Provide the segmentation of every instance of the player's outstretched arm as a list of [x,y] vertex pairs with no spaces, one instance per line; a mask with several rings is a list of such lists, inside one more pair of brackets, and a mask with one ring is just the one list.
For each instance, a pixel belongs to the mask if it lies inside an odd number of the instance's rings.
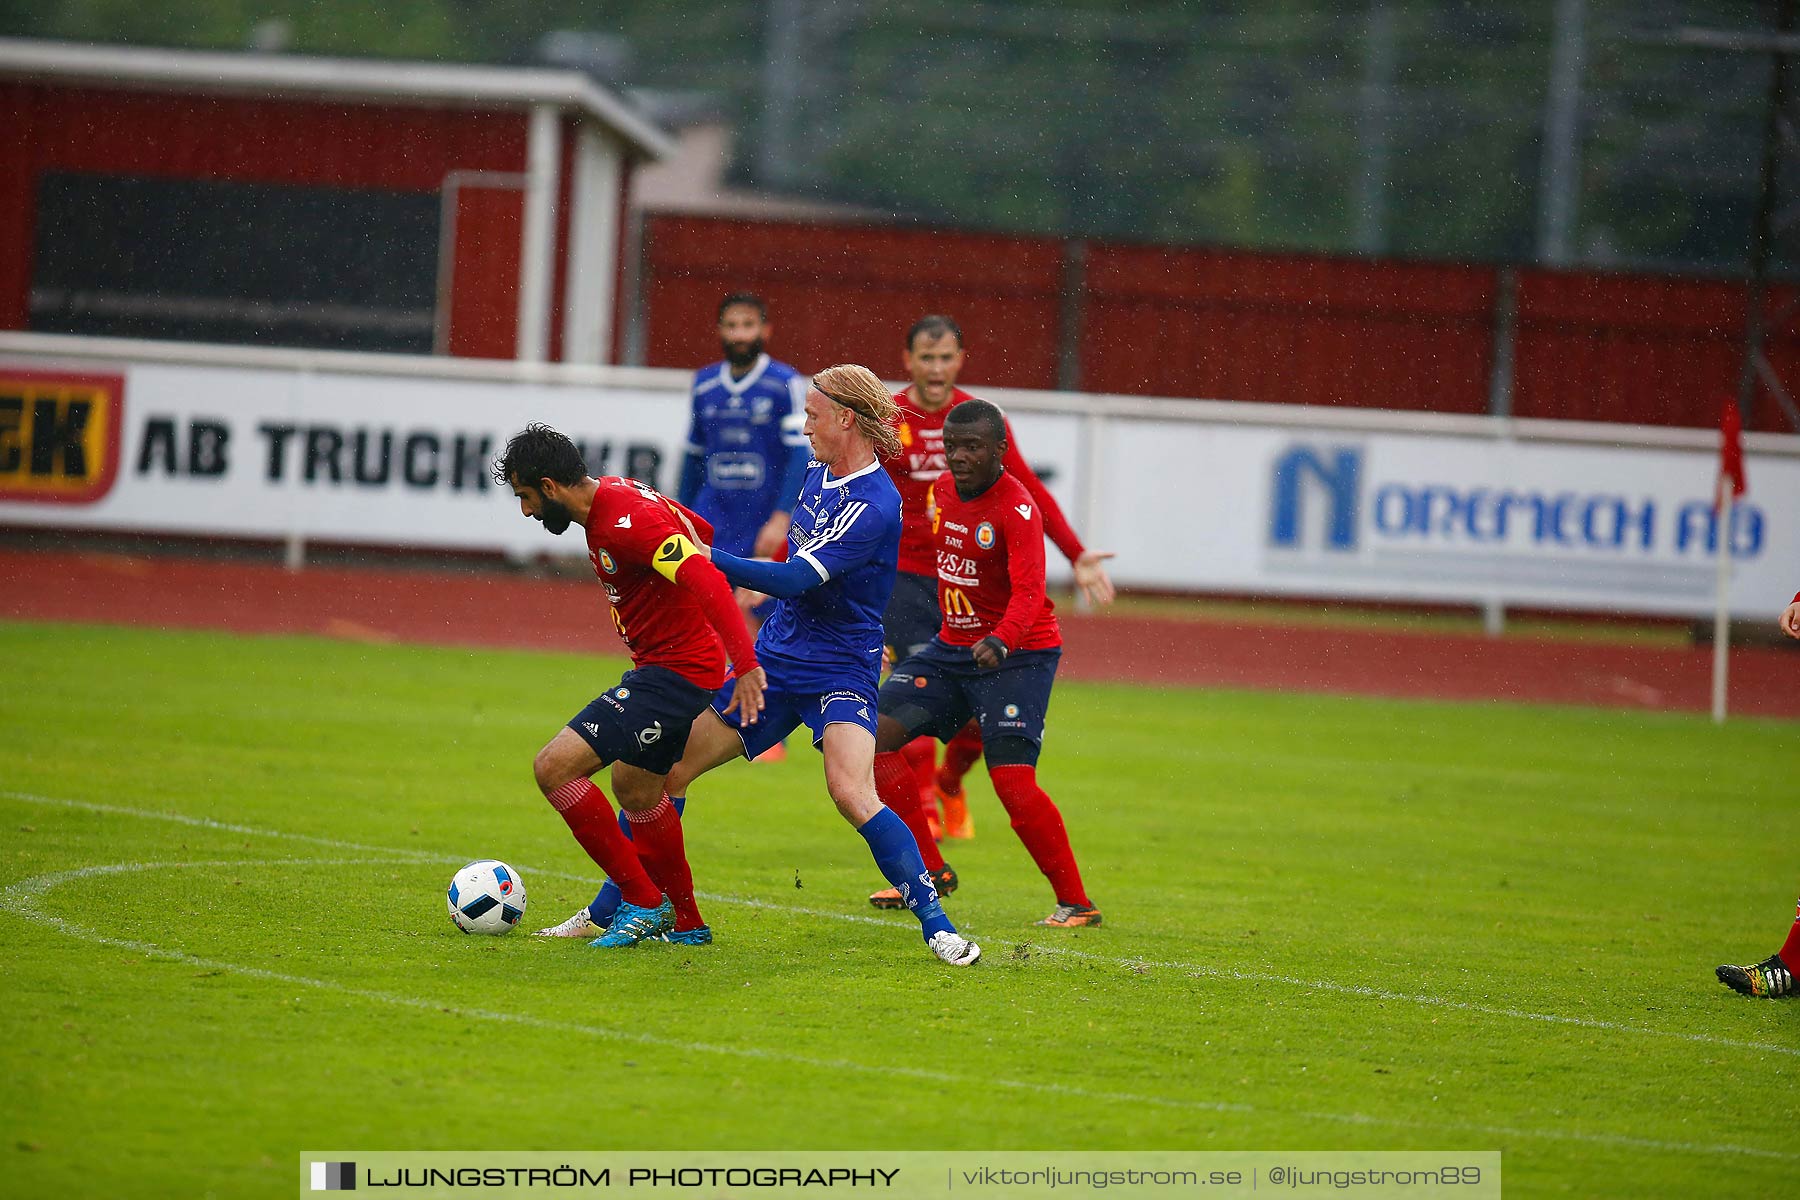
[[825,582],[825,576],[806,558],[792,558],[783,562],[770,562],[740,558],[715,548],[710,551],[713,563],[731,583],[779,598],[791,598]]
[[1779,628],[1789,636],[1800,639],[1800,594],[1797,594],[1794,600],[1784,611],[1779,620]]
[[1005,470],[1024,485],[1035,501],[1041,513],[1045,533],[1072,564],[1084,553],[1083,544],[1054,497],[1023,456],[1008,420],[1005,429],[1007,448],[1002,460]]
[[1027,463],[1019,450],[1008,421],[1007,430],[1007,449],[1003,460],[1007,472],[1019,480],[1033,497],[1041,514],[1044,532],[1072,564],[1077,589],[1088,604],[1095,606],[1110,604],[1115,599],[1115,589],[1102,563],[1115,555],[1111,552],[1087,550],[1052,494]]
[[1073,563],[1074,582],[1078,590],[1088,604],[1097,607],[1110,604],[1116,595],[1114,586],[1103,564],[1107,560],[1115,556],[1114,552],[1104,551],[1084,550]]

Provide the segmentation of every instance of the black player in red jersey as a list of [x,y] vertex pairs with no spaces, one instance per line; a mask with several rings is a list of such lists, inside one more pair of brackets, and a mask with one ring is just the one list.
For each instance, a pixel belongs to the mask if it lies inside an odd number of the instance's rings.
[[[875,776],[881,800],[908,822],[941,892],[956,881],[929,834],[923,804],[900,748],[922,734],[948,741],[972,718],[978,722],[990,777],[1014,829],[1053,889],[1057,907],[1039,925],[1064,928],[1099,925],[1102,916],[1087,896],[1059,810],[1037,783],[1036,770],[1050,694],[1061,651],[1060,629],[1046,592],[1043,517],[1033,495],[1005,470],[1006,423],[998,407],[973,397],[948,412],[942,428],[948,470],[933,487],[935,563],[942,620],[938,633],[923,649],[898,664],[880,691]],[[889,889],[869,897],[877,907],[898,907],[899,894]]]
[[[691,724],[725,681],[727,654],[737,676],[733,704],[752,722],[762,705],[763,673],[728,581],[695,546],[710,542],[711,527],[692,513],[637,481],[613,477],[594,480],[570,438],[537,423],[510,439],[494,474],[518,498],[523,515],[540,521],[554,535],[577,523],[584,528],[591,563],[610,600],[613,623],[635,663],[616,686],[596,698],[536,754],[535,780],[582,846],[624,893],[624,902],[595,946],[629,946],[652,936],[695,945],[712,941],[695,901],[679,816],[663,788],[668,771],[682,756]],[[629,839],[591,775],[610,762],[614,788],[632,831]]]
[[[956,385],[966,358],[962,328],[948,316],[933,314],[921,317],[907,330],[903,363],[912,383],[894,398],[900,410],[899,433],[903,452],[884,463],[903,498],[902,538],[894,593],[883,620],[887,641],[896,662],[920,651],[940,626],[934,540],[926,498],[945,468],[943,421],[956,406],[975,398]],[[975,835],[962,780],[981,755],[979,729],[973,723],[946,745],[942,766],[935,763],[935,742],[920,737],[902,751],[914,771],[933,833],[939,830],[938,808],[942,808],[941,834],[954,840]],[[1113,599],[1113,586],[1103,565],[1112,553],[1086,549],[1047,488],[1023,458],[1009,426],[1006,432],[1005,471],[1031,492],[1050,541],[1069,559],[1077,590],[1089,604],[1106,605]]]

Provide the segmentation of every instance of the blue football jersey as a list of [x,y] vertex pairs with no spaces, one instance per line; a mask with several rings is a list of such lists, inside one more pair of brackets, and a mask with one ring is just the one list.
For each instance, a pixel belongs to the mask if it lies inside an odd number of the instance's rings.
[[793,497],[782,493],[791,459],[805,456],[804,403],[809,381],[792,367],[763,354],[742,378],[733,379],[728,362],[717,363],[695,373],[692,396],[692,413],[686,452],[701,459],[701,484],[692,497],[679,497],[714,526],[716,544],[733,554],[749,556],[756,533],[778,508],[790,511]]
[[771,683],[791,692],[824,692],[851,685],[874,689],[879,676],[884,642],[882,616],[889,602],[895,580],[901,524],[900,492],[878,462],[840,479],[832,479],[823,463],[810,463],[788,535],[789,559],[806,562],[823,582],[793,598],[778,600],[757,641],[757,656],[769,672]]

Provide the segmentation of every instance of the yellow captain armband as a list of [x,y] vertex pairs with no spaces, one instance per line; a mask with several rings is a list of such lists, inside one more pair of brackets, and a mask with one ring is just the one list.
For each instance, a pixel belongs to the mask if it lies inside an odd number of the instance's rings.
[[696,546],[683,534],[674,534],[667,537],[659,544],[653,559],[653,566],[659,572],[673,583],[680,568],[689,558],[699,553]]

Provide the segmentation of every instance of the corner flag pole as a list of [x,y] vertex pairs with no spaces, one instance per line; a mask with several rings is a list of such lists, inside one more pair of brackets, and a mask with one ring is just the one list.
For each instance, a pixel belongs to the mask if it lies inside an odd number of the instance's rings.
[[1712,719],[1715,724],[1723,724],[1727,714],[1729,631],[1729,604],[1728,599],[1731,532],[1735,498],[1731,481],[1721,472],[1717,486],[1718,530],[1715,549],[1716,577],[1712,677]]
[[1720,460],[1716,479],[1714,548],[1716,565],[1715,617],[1712,681],[1712,720],[1721,725],[1726,719],[1727,700],[1729,636],[1729,582],[1733,518],[1736,498],[1747,489],[1741,438],[1742,419],[1738,404],[1728,397],[1723,404],[1720,423]]

